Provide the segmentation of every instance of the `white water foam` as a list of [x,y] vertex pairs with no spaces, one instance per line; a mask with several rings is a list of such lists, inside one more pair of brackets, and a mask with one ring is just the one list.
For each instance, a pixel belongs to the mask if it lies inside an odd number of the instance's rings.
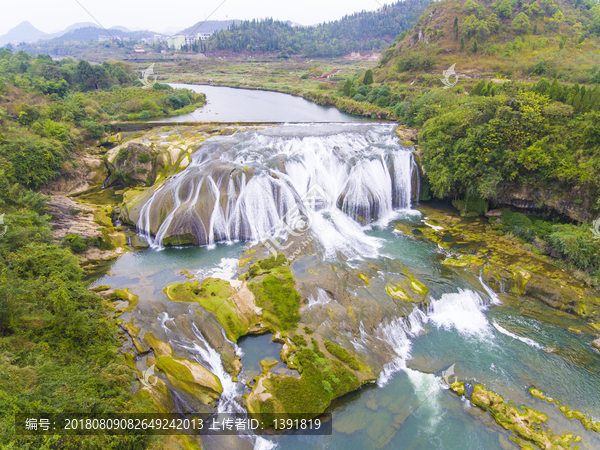
[[237,271],[239,260],[235,258],[222,258],[220,262],[216,265],[218,266],[208,269],[201,269],[196,272],[196,278],[201,281],[207,278],[216,278],[221,279],[225,281],[232,281],[237,273]]
[[502,304],[499,297],[483,280],[481,274],[479,278],[480,283],[490,298],[492,304],[496,304],[497,305]]
[[[208,370],[219,379],[223,388],[216,411],[217,414],[247,413],[246,408],[242,399],[243,387],[240,383],[234,382],[232,376],[226,371],[220,354],[211,347],[194,322],[190,326],[194,337],[191,341],[182,337],[178,330],[172,330],[166,323],[170,323],[176,327],[174,319],[164,312],[158,316],[159,321],[167,336],[178,337],[172,342],[191,352],[192,358]],[[240,433],[242,439],[248,439],[254,442],[254,449],[261,450],[273,450],[278,446],[274,443],[257,435]],[[243,354],[240,348],[234,343],[228,340],[222,328],[223,338],[233,345],[238,356]]]
[[435,231],[440,231],[444,229],[442,226],[437,226],[429,223],[424,219],[422,219],[421,222],[425,224],[427,226],[431,228]]
[[278,447],[277,444],[273,442],[263,438],[259,436],[257,436],[253,450],[272,450]]
[[390,380],[393,374],[401,370],[406,369],[406,361],[410,359],[410,353],[412,346],[410,338],[418,335],[423,329],[422,324],[427,320],[425,315],[420,309],[415,308],[407,318],[394,318],[393,320],[385,322],[378,327],[375,334],[378,339],[385,343],[393,353],[393,361],[385,365],[377,381],[379,387],[385,386]]
[[444,409],[439,402],[438,396],[440,392],[448,388],[441,379],[432,374],[424,373],[406,367],[405,371],[415,390],[415,393],[418,399],[418,404],[422,405],[421,408],[426,408],[429,422],[429,427],[426,431],[430,434],[434,432],[436,425],[441,422],[445,414]]
[[[213,245],[217,242],[245,240],[257,242],[273,237],[286,237],[300,217],[309,217],[311,225],[306,237],[311,236],[322,247],[325,259],[335,257],[341,253],[346,259],[376,257],[382,241],[364,234],[371,224],[385,224],[400,211],[410,210],[412,187],[416,174],[412,153],[401,146],[393,128],[387,125],[362,124],[345,126],[325,124],[311,127],[282,127],[238,132],[231,136],[218,136],[207,140],[200,149],[192,155],[192,160],[185,170],[165,181],[141,207],[137,228],[153,248],[162,248],[163,238],[168,235],[193,234],[200,244]],[[315,203],[306,202],[306,198],[317,186],[324,195]],[[164,217],[160,223],[156,223],[158,217]]]
[[308,305],[306,305],[310,308],[316,306],[329,304],[332,300],[332,299],[326,291],[320,288],[317,288],[317,296],[316,300],[315,298],[312,294],[308,296]]
[[239,398],[242,393],[239,387],[238,383],[234,382],[231,376],[224,368],[221,356],[218,352],[211,347],[195,324],[193,322],[192,329],[194,335],[198,342],[194,341],[192,347],[183,347],[197,353],[200,358],[196,358],[197,362],[208,365],[207,369],[216,376],[221,382],[223,388],[217,409],[217,413],[241,413],[245,412],[244,406],[239,402]]
[[516,335],[516,334],[511,332],[507,330],[501,326],[493,319],[492,324],[497,331],[516,340],[520,341],[530,346],[536,348],[541,349],[544,347],[532,339]]
[[491,334],[491,330],[487,319],[484,312],[487,307],[486,303],[479,294],[473,291],[459,289],[459,293],[451,293],[443,294],[439,300],[432,300],[427,315],[428,320],[439,328],[444,328],[445,330],[456,329],[460,334],[468,336],[474,336],[484,339],[488,338]]
[[[470,337],[476,337],[483,340],[489,339],[492,335],[492,331],[484,312],[489,304],[475,291],[459,289],[458,293],[443,294],[439,300],[432,300],[426,313],[416,308],[405,318],[401,317],[382,323],[375,332],[375,337],[385,344],[390,350],[392,354],[392,361],[384,367],[378,379],[379,387],[385,386],[390,380],[393,374],[401,370],[407,370],[406,363],[411,357],[412,342],[410,341],[424,330],[423,325],[430,322],[438,328],[442,328],[446,330],[455,329],[461,334]],[[353,345],[358,351],[360,344],[360,340]]]

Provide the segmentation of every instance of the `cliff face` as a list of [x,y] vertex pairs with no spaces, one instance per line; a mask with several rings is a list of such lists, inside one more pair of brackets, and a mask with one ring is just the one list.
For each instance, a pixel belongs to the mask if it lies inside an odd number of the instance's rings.
[[549,210],[568,217],[577,222],[587,222],[592,220],[596,217],[590,212],[593,205],[593,196],[589,189],[585,187],[578,187],[559,185],[557,184],[550,187],[542,187],[529,184],[507,183],[500,186],[495,197],[492,200],[502,205],[510,206],[525,210]]

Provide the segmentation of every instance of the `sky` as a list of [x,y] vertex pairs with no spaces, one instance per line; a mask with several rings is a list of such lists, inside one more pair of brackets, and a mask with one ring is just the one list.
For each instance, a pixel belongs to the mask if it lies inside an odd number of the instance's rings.
[[39,30],[48,33],[59,31],[76,22],[95,22],[106,28],[114,26],[123,26],[133,29],[147,29],[161,33],[167,29],[181,30],[207,18],[211,20],[244,19],[271,17],[281,20],[288,20],[305,25],[311,25],[340,18],[347,14],[364,10],[371,11],[391,1],[377,0],[197,0],[49,0],[18,0],[4,6],[0,18],[0,36],[24,21],[28,21]]

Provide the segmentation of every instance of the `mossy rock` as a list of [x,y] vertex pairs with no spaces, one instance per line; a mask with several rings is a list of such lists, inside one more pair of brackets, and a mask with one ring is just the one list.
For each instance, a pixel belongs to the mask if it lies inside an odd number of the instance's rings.
[[219,397],[223,390],[220,380],[213,374],[197,363],[186,360],[164,356],[157,359],[156,363],[156,367],[165,373],[169,381],[174,388],[185,392],[206,404],[210,404]]
[[[490,412],[497,424],[505,429],[511,430],[520,438],[524,439],[533,443],[541,449],[555,449],[570,448],[570,441],[573,435],[571,434],[566,434],[559,436],[555,436],[551,429],[543,428],[540,425],[548,421],[548,416],[542,413],[526,407],[519,408],[507,405],[502,397],[491,391],[487,390],[481,385],[475,385],[470,399],[473,405]],[[456,382],[451,385],[451,390],[459,395],[464,395],[464,383],[460,383]],[[533,389],[534,394],[542,393]]]
[[403,288],[396,284],[393,284],[386,286],[386,291],[390,297],[399,299],[410,302],[412,300],[408,296]]
[[107,285],[98,285],[100,286],[91,287],[90,290],[94,292],[102,292],[111,289],[111,286]]
[[184,234],[182,235],[170,236],[163,239],[163,246],[177,246],[194,244],[196,242],[196,238],[190,234]]
[[274,367],[278,364],[278,361],[267,362],[266,360],[262,360],[259,362],[263,371],[264,372],[268,372]]
[[353,353],[346,349],[330,341],[324,341],[324,345],[328,352],[341,361],[345,363],[352,369],[361,371],[366,370],[364,365],[360,361]]
[[167,286],[164,291],[168,298],[173,301],[193,302],[197,302],[204,308],[214,314],[219,322],[227,332],[229,339],[236,342],[238,338],[248,333],[250,329],[251,325],[249,318],[240,317],[239,313],[230,297],[233,293],[230,284],[226,281],[214,278],[207,278],[201,283],[197,281],[188,281],[181,283],[175,283]]
[[545,401],[547,398],[542,392],[537,389],[532,387],[532,388],[529,389],[530,394],[534,397]]
[[367,287],[370,286],[369,279],[365,274],[361,273],[359,273],[358,276],[366,285]]
[[172,348],[167,342],[161,341],[151,332],[145,332],[143,339],[149,347],[153,349],[154,355],[158,358],[165,356],[172,356],[173,353]]
[[357,389],[366,382],[374,381],[374,378],[369,380],[361,380],[341,362],[323,357],[312,348],[308,346],[303,346],[295,354],[302,369],[302,373],[299,378],[283,375],[277,376],[269,372],[260,376],[251,393],[245,400],[250,413],[255,415],[260,414],[263,421],[273,417],[272,413],[286,414],[290,413],[299,414],[305,414],[309,417],[315,417],[325,411],[333,399]]
[[300,317],[299,310],[301,298],[295,287],[295,281],[289,267],[289,263],[284,255],[278,255],[277,259],[273,256],[269,258],[257,260],[241,278],[248,280],[248,287],[255,297],[256,305],[262,309],[262,319],[272,333],[280,331],[289,331],[297,328]]
[[139,302],[139,297],[129,292],[129,289],[121,290],[123,289],[118,289],[113,292],[111,300],[112,299],[127,301],[128,305],[124,308],[120,309],[120,313],[131,313],[138,304]]

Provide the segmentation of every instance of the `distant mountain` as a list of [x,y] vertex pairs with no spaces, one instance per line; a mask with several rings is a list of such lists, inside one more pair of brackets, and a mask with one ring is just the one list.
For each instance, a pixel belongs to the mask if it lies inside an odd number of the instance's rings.
[[53,33],[51,33],[44,38],[45,39],[49,39],[51,38],[60,36],[69,32],[80,28],[91,27],[100,27],[94,22],[78,22],[69,26],[63,30]]
[[[121,31],[127,33],[131,33],[132,31],[126,27],[122,26],[114,26],[116,27],[112,27],[108,30],[116,30]],[[144,30],[139,30],[142,31],[146,31]]]
[[[102,30],[97,34],[95,40],[101,34],[107,35],[108,34],[104,29],[94,22],[80,22],[73,24],[58,32],[54,33],[45,33],[37,29],[29,21],[25,21],[8,31],[7,34],[0,36],[0,47],[9,43],[16,44],[24,42],[31,43],[41,40],[50,40],[59,38],[70,33],[74,33],[75,38],[59,40],[59,42],[66,40],[80,40],[76,38],[81,35],[90,34],[89,29]],[[121,26],[116,26],[109,29],[109,31],[114,30],[115,32],[128,33],[132,33],[128,28]],[[87,29],[88,31],[77,34],[77,30]]]
[[181,31],[175,34],[180,35],[187,35],[199,33],[210,33],[222,30],[227,28],[235,24],[239,24],[243,22],[240,20],[232,20],[218,21],[201,21],[192,26]]
[[28,21],[24,21],[15,27],[9,30],[7,34],[0,36],[0,45],[4,45],[10,42],[14,44],[22,42],[34,42],[48,35],[41,31],[36,28]]
[[109,36],[123,38],[128,38],[133,40],[137,40],[154,36],[157,33],[145,30],[132,32],[123,30],[128,30],[124,27],[114,27],[107,30],[97,27],[91,27],[79,28],[67,33],[52,39],[51,42],[56,43],[60,43],[69,41],[86,42],[98,41],[99,36]]

